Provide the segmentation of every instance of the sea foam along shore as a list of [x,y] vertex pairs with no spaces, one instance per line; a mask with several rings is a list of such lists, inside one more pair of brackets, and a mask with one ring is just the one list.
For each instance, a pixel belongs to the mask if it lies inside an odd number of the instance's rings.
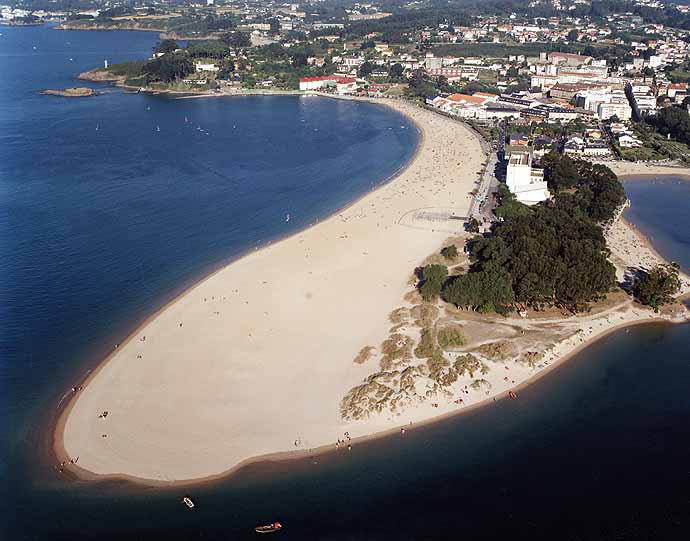
[[[225,267],[172,302],[123,343],[93,374],[64,410],[55,433],[55,449],[60,460],[79,457],[77,475],[119,475],[142,480],[164,482],[200,479],[226,472],[249,458],[279,452],[292,452],[331,444],[348,429],[352,436],[383,431],[392,426],[384,418],[348,425],[340,419],[339,407],[342,396],[366,374],[366,368],[352,362],[363,343],[380,343],[388,333],[386,317],[408,288],[412,269],[428,254],[438,249],[449,232],[408,227],[397,223],[402,216],[417,208],[451,207],[459,217],[468,212],[473,187],[485,156],[475,135],[463,125],[399,100],[388,104],[414,121],[423,135],[415,158],[395,179],[330,218],[294,236],[250,254]],[[98,415],[108,410],[106,419]],[[456,220],[459,231],[463,220]]]
[[[463,406],[444,398],[417,405],[399,415],[384,414],[345,424],[338,416],[339,401],[348,388],[367,377],[367,368],[351,362],[363,343],[379,344],[386,337],[387,313],[398,307],[405,290],[410,290],[408,270],[437,248],[449,232],[417,227],[415,235],[399,219],[422,202],[424,207],[453,204],[459,215],[469,204],[467,197],[480,156],[479,145],[461,125],[400,102],[394,106],[413,118],[426,135],[415,160],[394,182],[369,195],[336,216],[292,238],[232,264],[181,297],[146,324],[111,359],[83,391],[74,409],[65,411],[56,431],[56,450],[61,461],[79,455],[79,468],[73,468],[80,477],[120,476],[153,484],[196,482],[222,476],[250,461],[299,457],[333,449],[334,441],[348,431],[354,442],[398,431],[400,425],[433,421],[481,406],[537,379],[587,345],[622,326],[656,320],[681,321],[688,315],[678,311],[657,316],[627,301],[579,318],[502,321],[529,332],[543,324],[559,327],[558,339],[545,349],[543,362],[536,366],[514,365],[510,381],[500,369],[483,376],[493,390],[464,394]],[[627,268],[655,264],[661,257],[622,219],[606,235],[620,278]],[[447,147],[460,135],[462,151],[478,157],[476,165]],[[288,292],[278,276],[285,267],[296,290]],[[460,179],[451,176],[455,168],[465,172]],[[109,412],[107,419],[97,419],[101,409]],[[374,279],[367,285],[360,278],[365,275]],[[690,290],[686,276],[683,292]]]

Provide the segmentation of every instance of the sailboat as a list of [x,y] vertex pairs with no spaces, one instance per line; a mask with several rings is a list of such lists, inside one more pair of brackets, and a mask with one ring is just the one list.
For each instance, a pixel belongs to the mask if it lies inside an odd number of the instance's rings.
[[99,131],[99,126],[97,123],[96,130],[97,131]]
[[287,213],[285,218],[285,222],[289,222],[291,217],[289,213]]
[[160,128],[158,125],[156,131],[159,132],[160,132]]

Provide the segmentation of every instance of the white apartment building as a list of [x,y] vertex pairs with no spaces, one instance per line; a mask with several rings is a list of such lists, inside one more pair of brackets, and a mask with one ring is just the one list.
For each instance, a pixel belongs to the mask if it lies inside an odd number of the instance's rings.
[[196,73],[197,72],[217,72],[221,69],[219,67],[212,63],[205,63],[199,62],[195,64]]
[[532,205],[548,199],[550,195],[547,184],[544,180],[542,169],[537,169],[532,167],[532,155],[528,152],[511,152],[508,162],[506,181],[507,186],[519,202],[529,205]]
[[600,119],[606,119],[615,115],[622,120],[630,119],[632,112],[628,99],[624,92],[615,90],[614,91],[604,90],[586,90],[576,93],[576,105],[597,114]]
[[605,120],[615,116],[620,120],[630,120],[632,113],[632,108],[626,103],[599,103],[597,109],[597,115],[601,120]]

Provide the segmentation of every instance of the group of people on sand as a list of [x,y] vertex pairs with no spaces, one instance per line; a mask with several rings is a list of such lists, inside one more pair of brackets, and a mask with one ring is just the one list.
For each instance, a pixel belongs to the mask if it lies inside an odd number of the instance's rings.
[[347,444],[348,451],[352,451],[351,438],[348,431],[344,433],[344,437],[343,439],[337,438],[336,446],[335,444],[336,449],[340,447],[340,445],[344,445]]
[[69,461],[63,461],[57,466],[56,467],[61,474],[64,470],[66,464],[69,463],[70,465],[75,464],[78,462],[79,458],[78,456],[74,459],[69,459]]

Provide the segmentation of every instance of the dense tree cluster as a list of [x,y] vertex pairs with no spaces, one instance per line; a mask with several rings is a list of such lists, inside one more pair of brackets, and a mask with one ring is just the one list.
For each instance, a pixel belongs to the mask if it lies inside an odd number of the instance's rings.
[[544,169],[545,178],[558,206],[574,214],[578,210],[585,213],[589,218],[598,223],[609,222],[626,199],[623,187],[613,172],[606,166],[572,158],[552,151],[542,159],[542,165]]
[[[569,11],[570,17],[589,17],[600,21],[612,14],[631,14],[639,16],[647,23],[661,24],[672,27],[690,29],[690,15],[681,12],[671,6],[660,8],[648,6],[629,0],[599,0],[595,2],[575,4],[573,10]],[[486,9],[493,9],[504,14],[517,13],[537,17],[561,16],[562,14],[549,2],[536,3],[532,2],[526,3],[520,0],[498,0],[488,4]]]
[[679,265],[675,263],[668,264],[660,264],[649,271],[642,271],[634,284],[634,294],[638,301],[653,308],[657,312],[661,306],[672,302],[675,294],[679,292],[681,285],[679,277]]
[[680,107],[672,106],[661,109],[656,115],[647,118],[647,122],[653,126],[661,134],[665,136],[669,135],[674,139],[685,144],[690,145],[690,114],[686,108]]
[[207,41],[200,41],[190,42],[185,50],[187,56],[194,59],[211,59],[220,60],[228,57],[230,50],[230,46],[220,41],[211,40]]
[[182,79],[195,70],[194,66],[191,60],[185,56],[170,54],[166,54],[162,56],[146,63],[143,67],[144,75],[148,81],[160,81],[168,83],[178,79]]
[[154,48],[154,52],[157,53],[164,53],[162,54],[169,53],[175,51],[178,47],[177,42],[173,39],[162,39]]
[[443,266],[433,265],[422,268],[420,290],[425,300],[432,300],[439,293],[445,301],[467,309],[505,314],[513,310],[516,305],[540,309],[554,305],[575,312],[588,310],[590,304],[602,299],[616,285],[615,268],[608,260],[609,253],[600,223],[610,220],[625,198],[623,187],[609,168],[550,154],[545,161],[556,197],[551,201],[530,207],[518,202],[504,185],[499,186],[497,213],[500,218],[488,235],[474,237],[468,244],[473,263],[466,274],[447,277]]
[[[499,186],[495,197],[497,198],[497,205],[495,209],[495,215],[502,220],[507,220],[518,217],[528,215],[530,212],[530,208],[526,205],[517,201],[505,184],[499,184]],[[470,232],[479,232],[478,223],[475,231],[470,230]]]
[[408,94],[413,97],[432,98],[438,95],[438,91],[435,82],[421,69],[414,72],[409,80],[408,89]]
[[[444,298],[460,306],[499,311],[514,301],[538,309],[552,304],[574,311],[582,311],[592,302],[599,300],[615,285],[615,269],[607,258],[609,254],[601,228],[582,212],[573,212],[556,204],[527,207],[526,214],[512,216],[497,224],[489,237],[476,237],[469,246],[474,262],[468,274],[452,289],[444,290]],[[467,285],[470,291],[461,296],[448,295]]]
[[445,265],[435,264],[425,266],[421,270],[421,275],[420,292],[425,301],[429,301],[437,298],[448,276],[448,270]]
[[221,35],[220,40],[222,42],[229,47],[238,48],[243,48],[251,46],[251,41],[249,33],[245,32],[237,31],[227,32]]
[[[471,25],[474,19],[470,14],[468,8],[451,6],[430,6],[424,9],[408,10],[395,13],[390,17],[353,22],[348,25],[346,31],[348,36],[357,37],[367,36],[372,33],[383,33],[384,41],[391,43],[404,43],[409,41],[406,37],[422,28],[437,28],[439,24],[454,24],[458,26]],[[460,4],[465,2],[456,2]]]
[[126,16],[135,14],[134,8],[127,6],[116,6],[110,8],[104,9],[99,12],[98,17],[103,18],[109,18]]
[[444,300],[459,307],[473,309],[482,312],[490,312],[507,313],[513,310],[512,306],[516,299],[510,274],[501,268],[494,268],[478,271],[476,267],[473,272],[455,277],[448,281],[442,289],[442,295]]

